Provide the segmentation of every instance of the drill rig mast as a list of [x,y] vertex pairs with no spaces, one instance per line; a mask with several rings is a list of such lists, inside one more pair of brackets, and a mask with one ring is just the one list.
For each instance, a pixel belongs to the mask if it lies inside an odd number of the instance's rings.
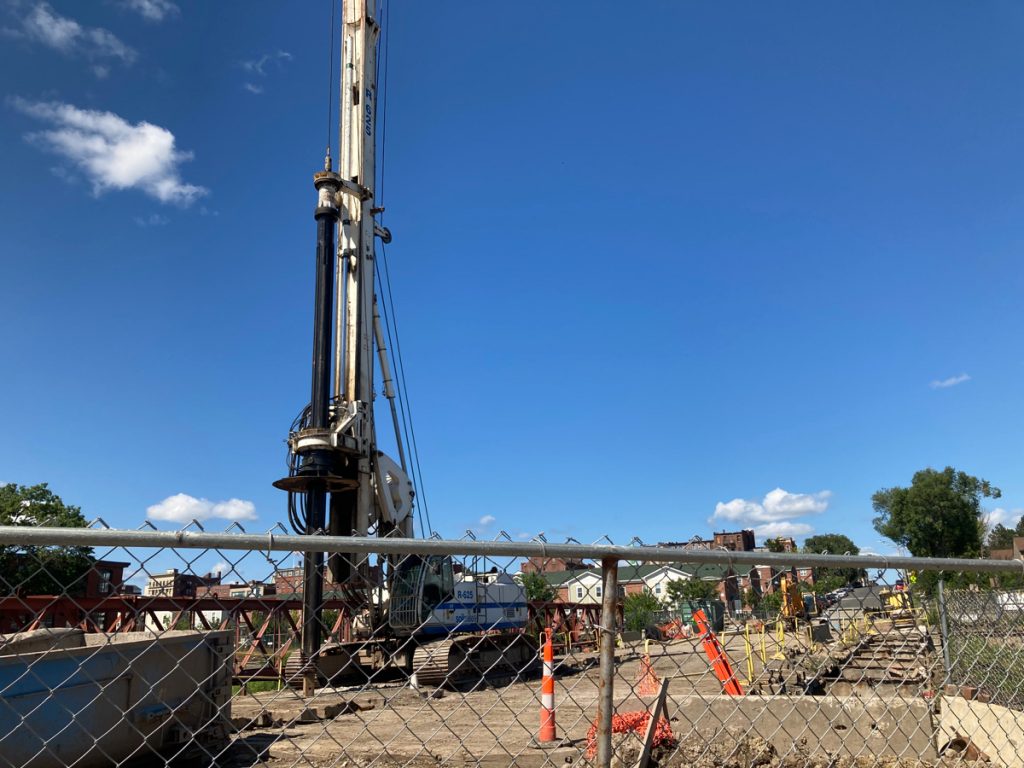
[[[374,0],[343,0],[339,170],[334,172],[329,149],[323,171],[315,173],[317,236],[311,399],[289,433],[289,475],[273,484],[288,492],[291,525],[305,535],[413,536],[413,486],[407,474],[390,370],[374,288],[376,237],[390,242],[390,233],[375,223],[375,176],[378,24],[370,11]],[[334,553],[327,563],[333,585],[365,612],[368,631],[359,639],[323,643],[322,603],[325,574],[323,554],[309,551],[304,556],[301,666],[304,692],[310,695],[318,679],[337,681],[346,677],[367,680],[365,664],[415,673],[422,683],[451,684],[460,678],[518,674],[533,663],[535,650],[522,632],[527,620],[526,591],[509,576],[494,569],[476,574],[454,564],[451,557],[411,557],[382,561],[387,600],[364,554]],[[374,421],[375,349],[384,393],[390,404],[399,458],[397,462],[378,450]],[[374,594],[381,596],[380,605],[372,605]]]
[[[390,240],[390,233],[376,225],[374,205],[377,95],[376,52],[380,28],[368,9],[372,0],[343,1],[339,171],[334,172],[329,149],[323,171],[315,173],[317,237],[311,399],[289,434],[290,473],[273,485],[288,492],[291,522],[301,533],[366,536],[370,534],[413,536],[413,487],[406,473],[400,431],[394,424],[400,459],[398,463],[377,450],[373,409],[375,368],[373,354],[375,343],[379,353],[386,396],[393,401],[394,395],[375,296],[375,237]],[[307,552],[304,558],[303,655],[308,659],[315,657],[322,643],[323,553]],[[366,593],[368,566],[365,555],[333,554],[328,562],[334,583],[351,587],[351,594]]]

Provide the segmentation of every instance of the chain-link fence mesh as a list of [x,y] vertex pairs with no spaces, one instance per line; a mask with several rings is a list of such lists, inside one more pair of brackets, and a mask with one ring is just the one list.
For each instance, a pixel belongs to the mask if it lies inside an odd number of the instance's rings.
[[[423,766],[440,765],[905,766],[977,761],[1024,766],[1024,599],[984,571],[1021,565],[981,563],[904,571],[878,558],[847,558],[831,566],[804,556],[640,548],[609,555],[608,542],[557,548],[549,543],[406,541],[401,548],[376,539],[352,554],[339,544],[315,573],[290,536],[186,533],[171,547],[154,546],[156,533],[78,530],[73,541],[50,528],[29,541],[23,528],[0,528],[0,766],[200,765]],[[318,582],[323,595],[314,614],[303,617],[304,591]]]
[[1024,592],[1015,590],[947,589],[935,598],[933,611],[946,626],[945,658],[947,687],[958,690],[964,698],[1024,711]]

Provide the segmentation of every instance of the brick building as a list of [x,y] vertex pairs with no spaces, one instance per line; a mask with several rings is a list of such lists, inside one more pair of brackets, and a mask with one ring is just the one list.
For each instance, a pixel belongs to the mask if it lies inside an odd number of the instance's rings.
[[749,529],[743,529],[743,530],[731,532],[715,532],[713,535],[713,548],[723,548],[730,551],[738,552],[753,551],[756,547],[754,530]]
[[1024,559],[1024,537],[1016,536],[1013,540],[1013,547],[1008,549],[991,550],[990,555],[991,559],[1005,560],[1020,559]]
[[[294,567],[274,570],[272,591],[264,594],[275,594],[283,597],[300,596],[304,591],[304,567]],[[367,576],[369,583],[379,589],[384,586],[383,572],[380,565],[368,565]],[[324,583],[325,599],[337,588],[329,567],[325,563],[324,574]],[[268,583],[268,588],[272,587]]]
[[[87,612],[79,606],[78,601],[83,598],[91,600],[111,597],[129,591],[123,581],[124,571],[131,563],[117,561],[97,560],[92,563],[88,571],[70,589],[73,595],[54,601],[48,606],[40,627],[59,627],[76,626],[85,621],[102,630],[113,622],[116,612],[98,611]],[[34,615],[23,606],[16,604],[12,607],[0,609],[0,633],[11,633],[26,630],[35,619]]]
[[189,573],[180,572],[176,569],[170,569],[164,573],[151,576],[144,590],[144,595],[149,596],[180,597],[195,597],[199,592],[220,584],[221,578],[220,573],[201,576]]
[[270,596],[276,594],[276,584],[265,583],[257,580],[246,582],[238,582],[227,584],[217,584],[209,586],[197,592],[197,597],[226,598],[242,599],[246,598]]
[[521,562],[520,569],[522,573],[547,573],[566,572],[586,570],[590,565],[580,560],[574,560],[555,557],[542,558],[536,557],[532,557],[527,560]]

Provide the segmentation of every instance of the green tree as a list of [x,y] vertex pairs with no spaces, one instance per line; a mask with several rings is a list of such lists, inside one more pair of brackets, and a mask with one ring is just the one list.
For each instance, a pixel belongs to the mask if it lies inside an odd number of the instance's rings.
[[1009,528],[1001,524],[996,524],[989,533],[986,544],[989,550],[1008,549],[1013,548],[1013,538],[1024,536],[1024,518],[1022,518],[1014,528]]
[[950,467],[940,471],[926,468],[914,474],[910,487],[897,487],[881,489],[872,496],[872,504],[877,516],[873,521],[875,529],[884,536],[907,549],[913,556],[948,557],[976,557],[981,554],[984,525],[984,515],[981,505],[982,498],[999,498],[1002,492],[988,482]]
[[777,590],[763,595],[762,594],[759,606],[760,609],[766,612],[769,617],[781,611],[782,601],[782,594]]
[[785,552],[785,547],[781,537],[776,538],[770,538],[765,540],[765,547],[771,552]]
[[527,602],[550,602],[554,600],[555,596],[555,591],[543,576],[535,572],[530,572],[521,574],[521,581],[525,590]]
[[642,592],[626,595],[623,601],[624,626],[627,631],[638,631],[643,630],[655,620],[656,616],[663,606],[654,594],[646,589]]
[[[835,533],[827,533],[809,537],[805,540],[803,548],[804,553],[841,555],[845,554],[858,555],[860,551],[856,544],[846,535]],[[824,583],[833,584],[838,576],[839,582],[824,591],[830,591],[844,585],[849,584],[866,579],[866,573],[863,569],[851,568],[834,569],[828,568],[815,568],[816,584]],[[822,594],[823,592],[815,589],[815,593]]]
[[[85,586],[84,577],[94,561],[91,548],[79,546],[0,546],[0,594],[80,594]],[[0,486],[0,525],[15,526],[85,527],[87,523],[79,507],[68,505],[45,485],[23,486],[11,483]]]
[[670,603],[675,604],[684,601],[710,601],[718,598],[718,587],[715,583],[698,579],[678,579],[669,582],[666,589],[666,593]]
[[996,524],[989,533],[986,544],[989,550],[1011,549],[1013,545],[1013,539],[1016,534],[1014,530],[1001,524]]
[[[849,581],[846,576],[836,575],[844,569],[836,570],[823,568],[817,569],[816,574],[815,582],[811,590],[815,595],[824,595],[852,582]],[[858,573],[864,573],[862,570]]]

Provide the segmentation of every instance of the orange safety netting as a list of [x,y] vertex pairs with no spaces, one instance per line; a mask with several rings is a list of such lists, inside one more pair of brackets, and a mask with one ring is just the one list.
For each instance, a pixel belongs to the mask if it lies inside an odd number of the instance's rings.
[[654,671],[650,656],[646,654],[641,661],[637,676],[635,690],[638,695],[643,696],[650,696],[658,694],[660,690],[660,681]]
[[[622,733],[635,732],[642,738],[646,731],[651,715],[649,711],[643,710],[612,715],[612,733]],[[662,715],[656,724],[651,747],[656,747],[660,745],[671,745],[676,742],[668,720]],[[587,759],[593,759],[597,751],[596,738],[598,726],[596,719],[589,729],[587,735]]]

